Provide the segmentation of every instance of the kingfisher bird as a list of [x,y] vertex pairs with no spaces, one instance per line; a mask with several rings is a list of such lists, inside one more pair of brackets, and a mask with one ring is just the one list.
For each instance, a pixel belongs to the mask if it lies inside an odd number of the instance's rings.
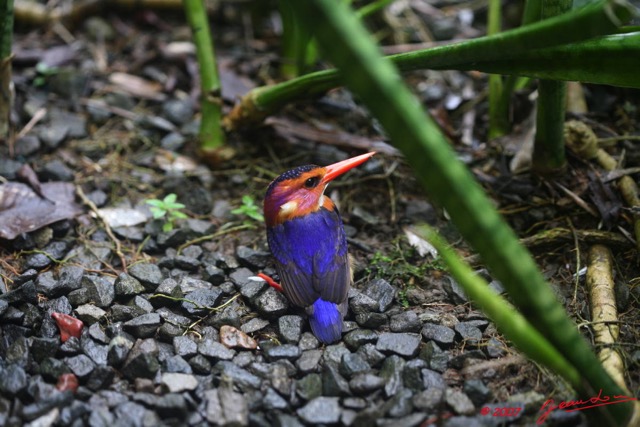
[[363,163],[373,156],[375,151],[323,167],[315,165],[301,166],[283,173],[268,186],[264,202],[264,214],[267,231],[268,244],[281,282],[281,287],[266,275],[258,274],[261,278],[277,289],[282,291],[293,304],[306,309],[313,333],[322,343],[329,344],[339,340],[342,334],[342,322],[347,309],[347,295],[353,279],[347,248],[346,234],[337,208],[331,199],[323,194],[330,182],[347,171]]

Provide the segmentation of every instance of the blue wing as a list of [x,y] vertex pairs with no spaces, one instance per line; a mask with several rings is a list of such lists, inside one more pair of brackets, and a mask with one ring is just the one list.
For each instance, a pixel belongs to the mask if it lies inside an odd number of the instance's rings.
[[337,210],[322,209],[304,216],[294,218],[267,230],[268,241],[285,294],[294,304],[303,307],[311,306],[318,298],[339,304],[345,301],[351,281],[350,267],[348,261],[346,237],[342,223]]

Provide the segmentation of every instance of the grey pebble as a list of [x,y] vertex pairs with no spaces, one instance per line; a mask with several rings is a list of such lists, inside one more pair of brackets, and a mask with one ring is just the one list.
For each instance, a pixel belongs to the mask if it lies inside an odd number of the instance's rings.
[[382,352],[389,352],[404,356],[412,357],[416,355],[419,349],[419,346],[421,342],[421,335],[410,333],[382,333],[379,337],[376,345],[376,349]]
[[297,414],[301,417],[303,421],[313,424],[332,424],[336,423],[340,420],[341,410],[338,399],[334,397],[318,397],[308,402],[305,406],[297,410]]

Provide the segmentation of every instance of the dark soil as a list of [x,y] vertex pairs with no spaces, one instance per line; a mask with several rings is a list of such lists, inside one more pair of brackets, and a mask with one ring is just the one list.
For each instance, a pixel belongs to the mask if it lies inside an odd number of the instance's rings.
[[[9,184],[29,182],[37,199],[38,183],[63,182],[81,190],[75,201],[80,214],[68,219],[45,222],[0,242],[0,425],[150,425],[486,425],[534,423],[546,399],[572,399],[572,390],[556,376],[519,355],[484,316],[471,305],[439,261],[421,253],[407,238],[408,227],[424,222],[434,225],[491,281],[440,208],[433,206],[402,159],[390,145],[361,167],[332,184],[326,192],[340,207],[355,265],[355,283],[341,343],[323,346],[311,334],[305,314],[268,286],[247,279],[259,272],[274,274],[263,223],[238,211],[247,195],[260,208],[266,187],[273,178],[291,167],[311,163],[325,165],[363,152],[354,144],[386,142],[380,128],[344,89],[285,108],[264,126],[228,136],[236,156],[212,169],[199,160],[195,143],[199,120],[197,66],[193,52],[182,43],[189,40],[189,31],[182,19],[151,11],[116,11],[87,19],[75,27],[19,28],[14,44],[15,124],[19,137],[0,146],[0,209],[7,211],[22,194]],[[566,175],[548,181],[527,173],[512,174],[509,163],[519,148],[531,109],[531,86],[514,101],[514,134],[500,141],[486,142],[486,76],[453,72],[418,72],[406,77],[511,225],[523,239],[560,226],[575,232],[530,248],[559,298],[590,340],[589,307],[584,295],[583,267],[590,242],[579,238],[581,230],[605,229],[622,238],[612,242],[621,325],[620,348],[626,362],[628,387],[635,396],[640,380],[637,340],[638,272],[631,211],[625,208],[613,182],[603,182],[600,167],[570,156]],[[249,88],[277,79],[278,37],[274,22],[256,19],[250,32],[248,5],[223,3],[215,14],[226,108]],[[605,87],[585,86],[589,113],[571,114],[593,126],[600,137],[639,133],[638,92]],[[152,219],[147,201],[173,193],[190,219],[177,220],[172,231],[163,231],[163,219]],[[437,16],[421,16],[438,40],[477,36],[484,30]],[[81,334],[62,343],[52,312],[68,314],[85,322]],[[639,166],[640,152],[634,142],[619,141],[607,149],[630,167]],[[583,414],[555,411],[547,422],[558,425],[585,424]],[[512,417],[492,418],[494,408],[524,408]],[[558,184],[579,196],[597,216],[577,204]],[[55,201],[61,196],[43,184],[42,197]],[[417,33],[395,43],[426,41]],[[76,378],[79,388],[63,384],[62,378]],[[16,215],[26,219],[32,205]],[[36,173],[25,177],[24,164]],[[400,23],[411,22],[406,10]]]

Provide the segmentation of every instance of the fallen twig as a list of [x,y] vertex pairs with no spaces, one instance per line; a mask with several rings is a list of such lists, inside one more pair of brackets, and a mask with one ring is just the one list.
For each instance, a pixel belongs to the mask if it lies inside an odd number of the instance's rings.
[[574,238],[574,231],[577,238],[580,242],[590,244],[605,244],[620,248],[629,248],[634,243],[616,233],[599,230],[577,230],[573,231],[567,228],[559,227],[543,231],[535,235],[521,239],[521,243],[530,248],[549,245],[557,245],[560,241],[573,242]]
[[[618,165],[616,160],[598,145],[598,140],[592,129],[587,125],[578,121],[570,121],[565,124],[565,141],[568,147],[577,155],[585,159],[595,159],[601,166],[601,167],[609,172],[609,181],[616,170]],[[632,208],[636,207],[640,207],[640,198],[638,195],[638,187],[633,179],[624,172],[618,182],[618,188],[628,206]],[[638,250],[640,250],[640,215],[634,212],[633,217],[635,237]]]
[[215,233],[199,237],[184,243],[177,248],[177,253],[180,254],[183,249],[191,245],[199,243],[205,241],[211,240],[233,232],[247,229],[256,228],[251,224],[242,224],[240,225],[220,230]]
[[624,377],[624,363],[620,354],[614,347],[618,339],[619,333],[618,317],[615,298],[612,270],[612,256],[610,250],[604,245],[592,245],[589,252],[586,281],[591,308],[591,320],[595,322],[591,326],[594,332],[594,340],[596,345],[603,345],[598,352],[598,356],[604,367],[617,384],[628,393],[628,389],[625,384]]
[[114,242],[115,250],[116,254],[119,258],[121,262],[123,271],[126,272],[127,270],[127,265],[125,257],[121,249],[121,244],[119,240],[113,233],[110,226],[106,220],[102,215],[97,207],[86,195],[80,186],[76,186],[76,194],[79,196],[83,203],[87,205],[91,210],[102,222],[105,228],[105,230],[110,239]]

